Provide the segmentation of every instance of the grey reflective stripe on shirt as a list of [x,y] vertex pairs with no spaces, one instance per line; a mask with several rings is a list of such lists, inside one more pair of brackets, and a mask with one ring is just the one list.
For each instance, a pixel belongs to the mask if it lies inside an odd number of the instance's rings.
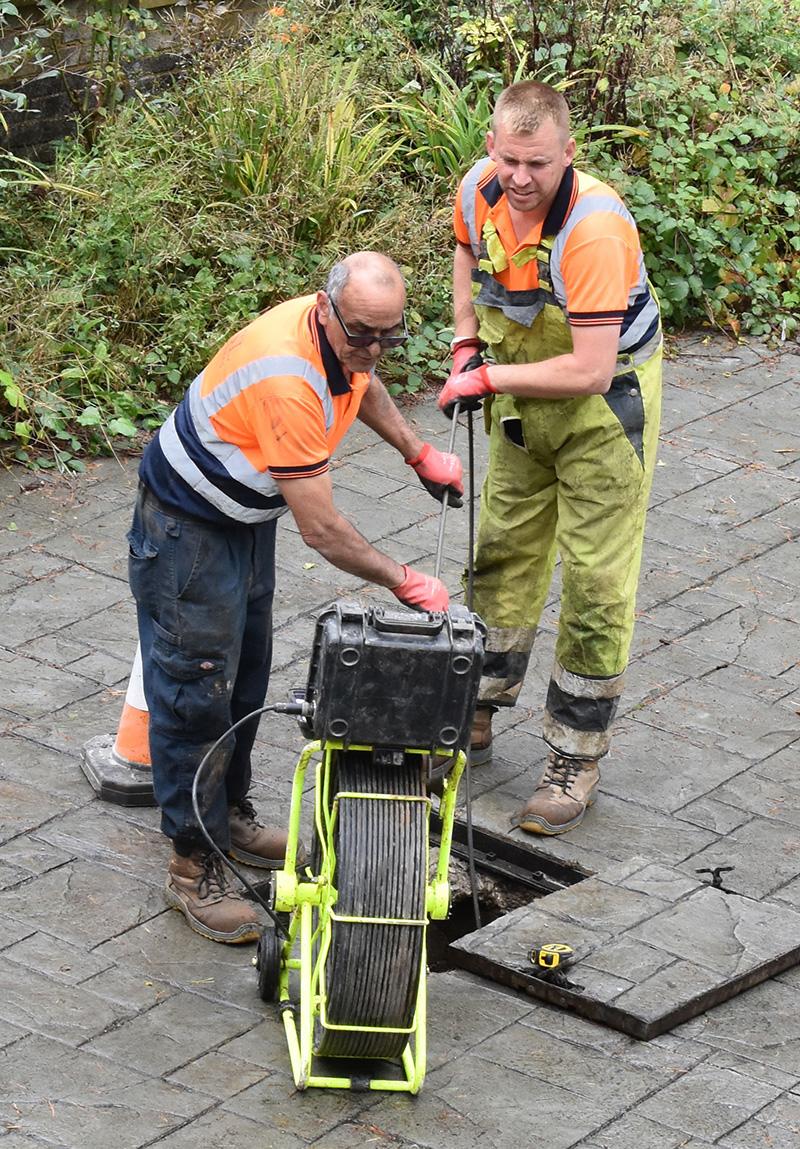
[[[201,470],[188,456],[175,428],[175,416],[174,411],[160,429],[158,439],[159,445],[167,461],[188,485],[219,511],[238,522],[251,523],[263,522],[278,517],[286,511],[286,506],[267,509],[246,507],[224,494],[221,490],[208,480]],[[250,482],[243,484],[266,496],[272,496],[280,494],[277,485],[268,473],[255,472],[260,482]]]
[[619,215],[635,228],[635,221],[622,201],[614,195],[599,193],[589,189],[581,193],[556,237],[557,241],[567,237],[578,223],[589,216],[599,211],[603,211]]
[[[321,400],[327,432],[334,423],[334,410],[326,378],[301,356],[264,356],[234,371],[206,396],[202,395],[203,373],[191,383],[188,396],[189,414],[200,444],[231,478],[247,488],[266,498],[280,496],[280,490],[269,472],[257,470],[237,445],[220,440],[211,420],[234,397],[268,377],[289,375],[304,378]],[[188,485],[221,512],[239,522],[252,523],[266,521],[285,513],[283,507],[265,509],[247,507],[224,493],[208,478],[186,452],[171,416],[160,432],[159,439],[165,458]]]
[[[302,378],[309,383],[323,405],[326,431],[330,430],[334,421],[334,411],[327,380],[309,361],[300,356],[290,355],[277,355],[259,358],[235,370],[201,400],[203,412],[210,416],[216,414],[238,395],[267,378],[275,376],[290,376]],[[202,428],[197,424],[199,434]]]
[[462,182],[461,193],[461,206],[462,216],[468,230],[473,254],[477,260],[480,256],[481,238],[477,230],[476,217],[476,200],[480,179],[487,166],[491,161],[484,159],[476,162],[464,178]]
[[[566,242],[577,224],[598,211],[607,211],[620,216],[635,227],[635,222],[624,204],[613,195],[591,194],[578,199],[563,226],[554,238],[550,263],[550,273],[554,293],[560,306],[566,311],[567,305],[565,286],[560,266],[562,256]],[[631,291],[628,302],[637,297],[647,284],[643,262],[640,254],[638,276],[644,276]]]
[[243,485],[268,495],[276,492],[263,488],[264,473],[253,466],[237,445],[220,440],[210,420],[209,407],[213,407],[213,414],[221,409],[221,405],[212,405],[203,399],[201,394],[203,374],[193,381],[188,394],[189,410],[193,426],[203,448],[220,463],[231,476]]
[[[234,398],[250,387],[271,376],[289,375],[305,379],[320,399],[322,403],[326,432],[333,426],[334,410],[326,378],[301,356],[263,356],[234,371],[206,396],[202,395],[202,372],[191,384],[188,397],[190,416],[201,445],[236,481],[266,497],[273,497],[280,493],[270,473],[257,470],[237,445],[221,440],[211,420]],[[261,521],[274,515],[257,512],[258,517],[252,519],[253,509],[242,508],[243,514],[226,513],[240,521]],[[208,501],[223,509],[209,491],[216,492],[217,488],[210,484],[205,489],[192,484]],[[189,481],[175,461],[170,457],[171,464]],[[185,465],[195,466],[187,456]],[[221,496],[228,503],[232,502],[225,496]]]
[[243,485],[267,497],[271,497],[280,493],[268,471],[262,471],[255,467],[237,445],[220,439],[209,419],[200,395],[202,375],[192,383],[188,396],[191,419],[201,445],[227,472],[231,477]]
[[[647,293],[647,301],[631,323],[621,332],[618,356],[631,356],[636,364],[644,362],[661,342],[660,318],[658,305],[648,283],[642,255],[639,255],[639,275],[642,282],[630,292],[628,301],[629,307],[636,301],[638,295]],[[655,331],[645,347],[639,346],[651,330]]]
[[[566,313],[567,307],[565,286],[560,267],[561,257],[568,238],[576,225],[597,211],[610,212],[619,216],[636,228],[635,221],[624,203],[614,195],[588,194],[577,201],[564,225],[555,238],[550,264],[550,270],[555,298]],[[640,247],[638,257],[637,280],[629,292],[627,303],[628,308],[645,293],[649,298],[647,303],[628,327],[621,331],[618,356],[627,356],[631,363],[630,348],[636,348],[650,329],[658,323],[658,306],[649,288],[643,255]],[[636,363],[644,361],[637,352],[633,356]]]

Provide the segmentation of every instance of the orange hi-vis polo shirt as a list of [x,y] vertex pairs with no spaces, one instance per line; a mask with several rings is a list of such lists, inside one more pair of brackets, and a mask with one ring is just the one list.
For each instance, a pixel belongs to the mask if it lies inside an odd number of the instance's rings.
[[514,230],[505,193],[500,186],[494,161],[485,158],[475,163],[459,185],[454,212],[454,232],[459,243],[470,248],[478,264],[472,277],[480,286],[474,303],[500,309],[508,319],[529,328],[546,302],[556,302],[570,326],[618,325],[620,329],[620,353],[632,353],[649,344],[660,332],[658,305],[648,283],[637,227],[625,204],[610,186],[568,166],[546,219],[520,240]]
[[197,378],[147,448],[140,467],[140,477],[167,507],[208,521],[258,523],[285,513],[286,507],[275,480],[315,476],[327,471],[331,454],[355,418],[372,373],[344,373],[317,318],[315,294],[277,305],[228,340]]

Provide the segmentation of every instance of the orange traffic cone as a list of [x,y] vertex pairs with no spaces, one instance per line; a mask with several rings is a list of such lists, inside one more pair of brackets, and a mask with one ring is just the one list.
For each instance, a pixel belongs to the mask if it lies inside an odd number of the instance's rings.
[[86,777],[100,798],[117,804],[133,806],[151,806],[156,804],[152,784],[151,760],[149,746],[149,715],[143,687],[141,648],[138,644],[116,737],[102,735],[89,740],[83,747],[81,767]]
[[138,644],[126,694],[124,706],[112,752],[116,759],[122,764],[141,769],[149,769],[152,765],[149,746],[149,713],[144,693],[141,648]]

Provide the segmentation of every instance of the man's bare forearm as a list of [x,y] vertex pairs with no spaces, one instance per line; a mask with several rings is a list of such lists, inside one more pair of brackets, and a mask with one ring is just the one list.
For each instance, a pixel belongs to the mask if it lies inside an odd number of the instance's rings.
[[526,398],[570,398],[607,392],[616,367],[619,338],[619,327],[612,325],[572,329],[573,347],[572,352],[529,364],[493,364],[487,368],[490,381],[498,392],[511,394]]
[[295,520],[304,542],[334,566],[368,581],[391,588],[400,584],[406,576],[402,565],[373,547],[334,506],[329,474],[325,474],[313,477],[291,480],[279,480],[278,485]]
[[382,382],[374,376],[360,406],[359,418],[382,438],[401,453],[406,460],[416,458],[424,446],[423,441],[412,429],[401,414]]
[[391,588],[397,586],[405,578],[402,566],[394,560],[375,549],[343,515],[337,514],[332,520],[309,531],[301,531],[305,542],[335,567],[371,582]]
[[472,300],[472,270],[478,265],[471,251],[459,243],[456,247],[453,264],[453,287],[454,333],[455,338],[475,337],[478,332],[478,323]]

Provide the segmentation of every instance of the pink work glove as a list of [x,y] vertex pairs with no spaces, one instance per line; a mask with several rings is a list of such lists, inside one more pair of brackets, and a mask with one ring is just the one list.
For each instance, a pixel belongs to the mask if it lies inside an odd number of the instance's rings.
[[449,594],[443,583],[437,578],[430,576],[404,565],[403,569],[405,577],[399,585],[391,589],[393,594],[405,605],[419,610],[446,611],[449,605]]
[[491,383],[486,365],[482,365],[476,369],[465,372],[448,379],[438,399],[438,405],[447,417],[452,419],[455,403],[459,402],[462,410],[474,410],[478,408],[480,400],[496,392],[496,388]]
[[483,362],[481,351],[483,345],[480,339],[476,336],[457,341],[452,350],[452,356],[453,366],[446,382],[450,382],[456,375],[479,367]]
[[437,501],[442,502],[446,492],[449,506],[460,507],[462,503],[463,489],[463,469],[460,459],[454,454],[440,452],[429,443],[425,443],[418,456],[413,459],[407,459],[406,463],[413,468],[424,487]]

